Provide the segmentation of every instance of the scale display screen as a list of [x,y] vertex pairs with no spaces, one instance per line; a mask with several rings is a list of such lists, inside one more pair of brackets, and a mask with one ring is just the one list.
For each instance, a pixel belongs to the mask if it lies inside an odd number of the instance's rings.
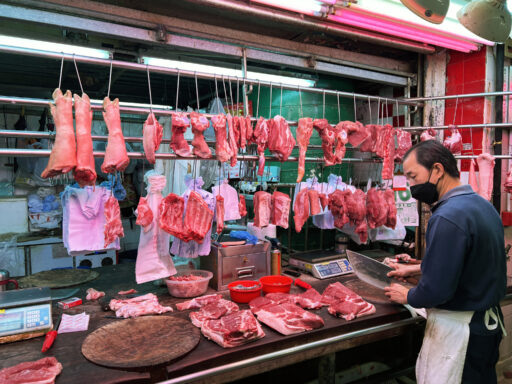
[[23,307],[6,309],[0,309],[0,337],[15,334],[46,329],[51,328],[51,311],[50,304]]
[[331,262],[331,263],[324,265],[321,264],[317,266],[317,269],[321,276],[328,276],[342,273],[342,271],[339,265],[335,262]]

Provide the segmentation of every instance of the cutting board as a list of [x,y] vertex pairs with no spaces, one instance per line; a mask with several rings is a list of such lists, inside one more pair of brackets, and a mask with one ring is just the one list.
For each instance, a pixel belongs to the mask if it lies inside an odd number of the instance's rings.
[[113,368],[124,369],[145,368],[168,363],[175,359],[184,355],[194,349],[200,340],[200,330],[189,321],[172,316],[145,316],[132,319],[115,321],[100,328],[88,335],[82,345],[82,353],[88,360],[99,365]]
[[344,284],[346,286],[364,299],[372,303],[383,304],[391,304],[392,302],[385,296],[384,291],[380,289],[366,283],[356,278],[351,280],[346,281]]
[[44,271],[18,279],[18,281],[20,288],[37,287],[62,288],[81,284],[95,279],[99,276],[98,272],[86,269],[60,269],[54,270]]

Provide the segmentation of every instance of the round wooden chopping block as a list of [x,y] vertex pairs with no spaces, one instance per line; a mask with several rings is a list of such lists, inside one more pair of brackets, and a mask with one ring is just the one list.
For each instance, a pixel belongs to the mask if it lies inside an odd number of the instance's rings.
[[372,303],[383,304],[390,304],[392,303],[384,293],[384,290],[377,288],[358,279],[355,279],[344,282],[345,286],[353,291],[364,299]]
[[20,288],[37,287],[62,288],[81,284],[95,279],[99,276],[99,272],[86,269],[60,269],[56,270],[52,270],[39,272],[25,277],[23,277],[18,280]]
[[100,328],[88,335],[82,345],[82,353],[87,359],[96,364],[112,368],[125,369],[144,368],[168,363],[175,359],[184,355],[196,347],[200,339],[200,330],[189,321],[172,316],[144,316],[138,318],[116,321]]

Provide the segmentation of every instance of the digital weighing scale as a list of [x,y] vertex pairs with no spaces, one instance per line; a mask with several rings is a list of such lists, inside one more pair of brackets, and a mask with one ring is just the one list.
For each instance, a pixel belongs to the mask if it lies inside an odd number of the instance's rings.
[[319,251],[321,252],[316,252],[297,254],[293,254],[289,259],[289,264],[309,273],[319,279],[323,279],[342,275],[352,273],[353,270],[346,256],[346,254],[333,251]]
[[0,340],[6,336],[22,334],[27,334],[48,331],[52,328],[51,297],[51,289],[46,287],[44,288],[31,288],[16,290],[4,291],[0,292]]

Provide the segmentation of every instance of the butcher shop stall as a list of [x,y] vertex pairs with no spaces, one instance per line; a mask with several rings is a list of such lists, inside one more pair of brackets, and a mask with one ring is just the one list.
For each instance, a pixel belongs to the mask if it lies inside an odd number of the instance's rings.
[[[456,156],[462,180],[495,206],[503,221],[507,254],[512,244],[512,115],[512,77],[508,31],[481,31],[467,22],[466,1],[452,0],[448,8],[419,11],[415,1],[379,0],[249,0],[113,1],[1,0],[0,13],[0,383],[263,383],[415,383],[414,367],[425,329],[425,311],[391,302],[382,289],[391,283],[389,262],[420,262],[425,252],[425,233],[431,209],[413,199],[401,161],[411,146],[421,141],[438,140]],[[512,343],[508,337],[502,340],[497,373],[501,381],[512,375]],[[502,301],[505,328],[512,332],[512,295]]]

